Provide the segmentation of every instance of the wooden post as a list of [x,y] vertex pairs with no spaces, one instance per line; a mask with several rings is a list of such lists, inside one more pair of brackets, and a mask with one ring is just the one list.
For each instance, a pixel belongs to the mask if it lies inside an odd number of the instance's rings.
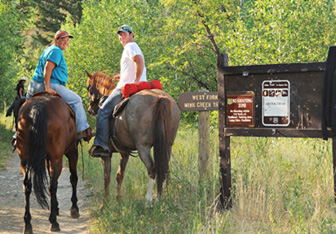
[[227,54],[219,54],[217,58],[217,79],[218,87],[219,121],[219,145],[220,167],[220,177],[221,187],[220,192],[221,190],[220,200],[224,209],[228,209],[232,207],[231,190],[232,185],[231,178],[231,169],[230,146],[230,137],[226,137],[224,132],[226,123],[226,117],[225,110],[226,112],[225,91],[224,66],[228,66],[228,58]]
[[205,176],[207,175],[209,169],[209,165],[210,145],[210,112],[208,111],[199,111],[198,113],[199,127],[198,126],[199,134],[199,178],[201,182]]

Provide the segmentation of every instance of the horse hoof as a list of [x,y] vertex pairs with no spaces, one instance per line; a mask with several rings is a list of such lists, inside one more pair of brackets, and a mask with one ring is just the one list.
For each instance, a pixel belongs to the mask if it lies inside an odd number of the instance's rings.
[[55,224],[51,224],[51,228],[50,231],[55,232],[59,232],[60,231],[60,227],[58,223],[56,222]]
[[77,209],[75,208],[71,208],[70,213],[72,218],[76,219],[80,217],[80,215],[77,207]]
[[27,227],[26,225],[23,233],[26,234],[33,234],[32,226],[31,225],[27,225]]
[[122,199],[122,195],[121,194],[117,194],[116,196],[116,200],[119,201],[123,200]]
[[146,200],[146,207],[149,208],[153,208],[154,204],[153,200]]

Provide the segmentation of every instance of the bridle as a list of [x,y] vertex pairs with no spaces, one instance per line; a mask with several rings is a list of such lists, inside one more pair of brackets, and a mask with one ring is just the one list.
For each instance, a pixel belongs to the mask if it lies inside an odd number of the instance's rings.
[[99,100],[101,97],[102,96],[95,86],[91,84],[89,84],[87,88],[87,90],[89,93],[89,98],[91,99],[92,96],[94,96],[94,100]]
[[90,105],[98,102],[98,107],[100,108],[108,96],[106,96],[102,95],[96,87],[95,85],[89,84],[87,88],[89,95],[89,99]]
[[87,88],[88,93],[89,97],[90,109],[93,110],[93,113],[97,114],[95,110],[94,106],[100,106],[99,103],[102,96],[99,91],[95,86],[96,85],[89,84]]

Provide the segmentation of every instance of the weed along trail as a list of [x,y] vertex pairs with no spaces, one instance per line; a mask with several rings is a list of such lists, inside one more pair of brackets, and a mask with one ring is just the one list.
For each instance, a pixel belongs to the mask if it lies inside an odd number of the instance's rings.
[[[23,232],[24,222],[23,218],[24,214],[24,204],[23,181],[20,169],[20,160],[18,154],[15,152],[11,158],[7,161],[6,170],[0,170],[0,234],[15,234]],[[57,216],[61,231],[57,233],[76,234],[84,234],[89,233],[89,201],[87,197],[87,192],[84,183],[79,176],[78,186],[77,191],[80,216],[77,220],[70,217],[71,199],[71,195],[72,191],[70,181],[70,174],[67,166],[63,166],[62,174],[59,179],[57,195],[59,204],[59,216]],[[34,233],[50,233],[49,210],[45,210],[40,207],[36,201],[34,193],[32,191],[30,200],[31,204],[32,225]]]

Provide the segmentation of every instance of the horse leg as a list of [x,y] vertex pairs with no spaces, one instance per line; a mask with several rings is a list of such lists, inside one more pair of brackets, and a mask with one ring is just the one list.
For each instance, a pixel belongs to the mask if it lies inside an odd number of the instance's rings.
[[72,218],[80,218],[79,209],[77,205],[78,200],[77,195],[77,186],[78,180],[77,169],[78,155],[78,151],[77,144],[65,155],[67,156],[69,160],[70,180],[72,187],[72,195],[71,199],[72,203],[72,208],[71,206],[70,213]]
[[[24,183],[25,202],[25,207],[24,222],[25,220],[24,234],[32,234],[33,232],[31,223],[30,204],[30,196],[32,189],[31,175],[30,171],[25,171],[24,176],[24,180],[23,185]],[[22,168],[21,170],[23,171],[23,168],[21,167]]]
[[[56,209],[55,207],[56,211],[56,215],[59,215],[59,205],[57,199],[56,201]],[[51,161],[48,159],[46,159],[46,166],[47,168],[51,168]],[[46,171],[48,171],[49,178],[51,178],[51,169]],[[50,191],[50,188],[49,189]]]
[[150,147],[142,146],[138,146],[140,147],[137,147],[140,157],[142,161],[145,165],[146,166],[149,177],[148,187],[147,192],[145,196],[146,199],[149,204],[152,205],[153,197],[153,193],[152,193],[154,185],[154,182],[156,175],[155,165],[150,152]]
[[129,156],[129,154],[127,153],[124,153],[120,154],[120,162],[118,170],[116,174],[117,186],[117,198],[120,198],[121,196],[121,191],[120,193],[122,183],[124,176],[125,169],[128,162]]
[[107,157],[101,157],[102,165],[103,163],[104,173],[104,190],[105,194],[104,195],[104,199],[103,203],[100,208],[100,210],[103,210],[109,196],[109,186],[110,182],[111,166],[111,161],[112,153],[111,156]]
[[147,201],[150,205],[152,205],[153,197],[153,193],[152,193],[154,185],[155,180],[150,177],[148,183],[148,187],[145,197]]
[[49,220],[51,224],[51,231],[60,231],[60,227],[57,221],[58,203],[57,199],[57,195],[58,179],[61,173],[62,167],[62,157],[64,156],[61,156],[61,160],[58,160],[58,162],[51,163],[51,168],[49,168],[51,177],[50,178],[50,186],[49,191],[50,189],[51,209],[49,219]]

